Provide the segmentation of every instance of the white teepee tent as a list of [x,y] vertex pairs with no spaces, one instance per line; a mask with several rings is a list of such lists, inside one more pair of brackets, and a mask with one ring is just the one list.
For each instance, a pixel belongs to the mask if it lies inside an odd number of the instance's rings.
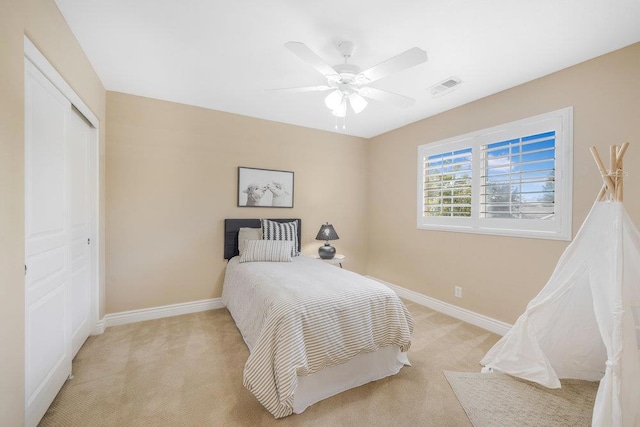
[[620,147],[612,146],[611,168],[606,171],[595,148],[591,150],[605,182],[597,200],[574,240],[562,255],[548,283],[530,303],[512,328],[482,359],[483,371],[494,370],[532,381],[551,388],[560,388],[560,378],[570,378],[600,381],[593,414],[592,426],[640,426],[640,234],[627,214],[622,203],[622,159],[629,144]]

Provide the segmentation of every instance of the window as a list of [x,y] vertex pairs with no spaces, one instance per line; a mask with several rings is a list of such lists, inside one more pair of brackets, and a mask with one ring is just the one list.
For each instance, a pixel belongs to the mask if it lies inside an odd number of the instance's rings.
[[571,239],[572,181],[572,107],[429,144],[418,146],[418,228],[566,240]]
[[471,147],[460,150],[435,154],[428,157],[425,166],[425,197],[424,216],[470,217],[471,212],[471,178],[472,174]]

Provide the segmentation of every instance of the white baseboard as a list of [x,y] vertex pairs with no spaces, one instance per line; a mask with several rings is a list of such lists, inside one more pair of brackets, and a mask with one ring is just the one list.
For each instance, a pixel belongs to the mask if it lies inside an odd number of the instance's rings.
[[106,323],[104,317],[102,320],[98,320],[95,324],[93,328],[92,327],[91,335],[98,335],[103,334],[106,328]]
[[190,302],[150,308],[107,314],[103,321],[106,327],[114,326],[137,322],[193,313],[215,309],[224,308],[221,298],[210,299]]
[[511,329],[512,325],[451,304],[427,296],[401,287],[371,276],[366,276],[385,285],[395,291],[398,296],[427,307],[455,318],[503,336]]
[[[103,333],[106,327],[162,318],[205,311],[215,309],[224,308],[221,298],[210,299],[130,311],[107,314],[104,319],[97,322],[94,334]],[[391,288],[401,297],[466,322],[503,336],[511,329],[512,325],[436,299],[371,276],[366,276]]]

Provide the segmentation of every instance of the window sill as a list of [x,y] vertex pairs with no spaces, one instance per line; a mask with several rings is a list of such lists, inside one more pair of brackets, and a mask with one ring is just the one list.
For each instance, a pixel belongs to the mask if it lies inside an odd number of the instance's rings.
[[443,225],[431,225],[419,224],[416,229],[421,229],[434,231],[451,232],[492,235],[521,238],[529,238],[566,241],[571,241],[572,236],[556,232],[529,230],[522,230],[506,229],[482,227],[459,226]]

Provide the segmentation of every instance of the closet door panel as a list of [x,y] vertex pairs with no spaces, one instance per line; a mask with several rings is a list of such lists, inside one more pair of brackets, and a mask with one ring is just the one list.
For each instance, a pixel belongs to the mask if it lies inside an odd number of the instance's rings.
[[71,274],[72,357],[74,356],[88,337],[90,333],[90,245],[90,148],[92,132],[91,126],[74,110],[70,115],[67,140],[69,150],[68,155],[70,202],[69,208],[70,220]]
[[25,60],[25,285],[25,413],[27,426],[36,425],[71,372],[71,347],[70,343],[71,321],[69,314],[70,297],[69,286],[70,275],[69,224],[67,211],[68,197],[68,178],[66,166],[66,123],[71,107],[69,102],[29,61]]

